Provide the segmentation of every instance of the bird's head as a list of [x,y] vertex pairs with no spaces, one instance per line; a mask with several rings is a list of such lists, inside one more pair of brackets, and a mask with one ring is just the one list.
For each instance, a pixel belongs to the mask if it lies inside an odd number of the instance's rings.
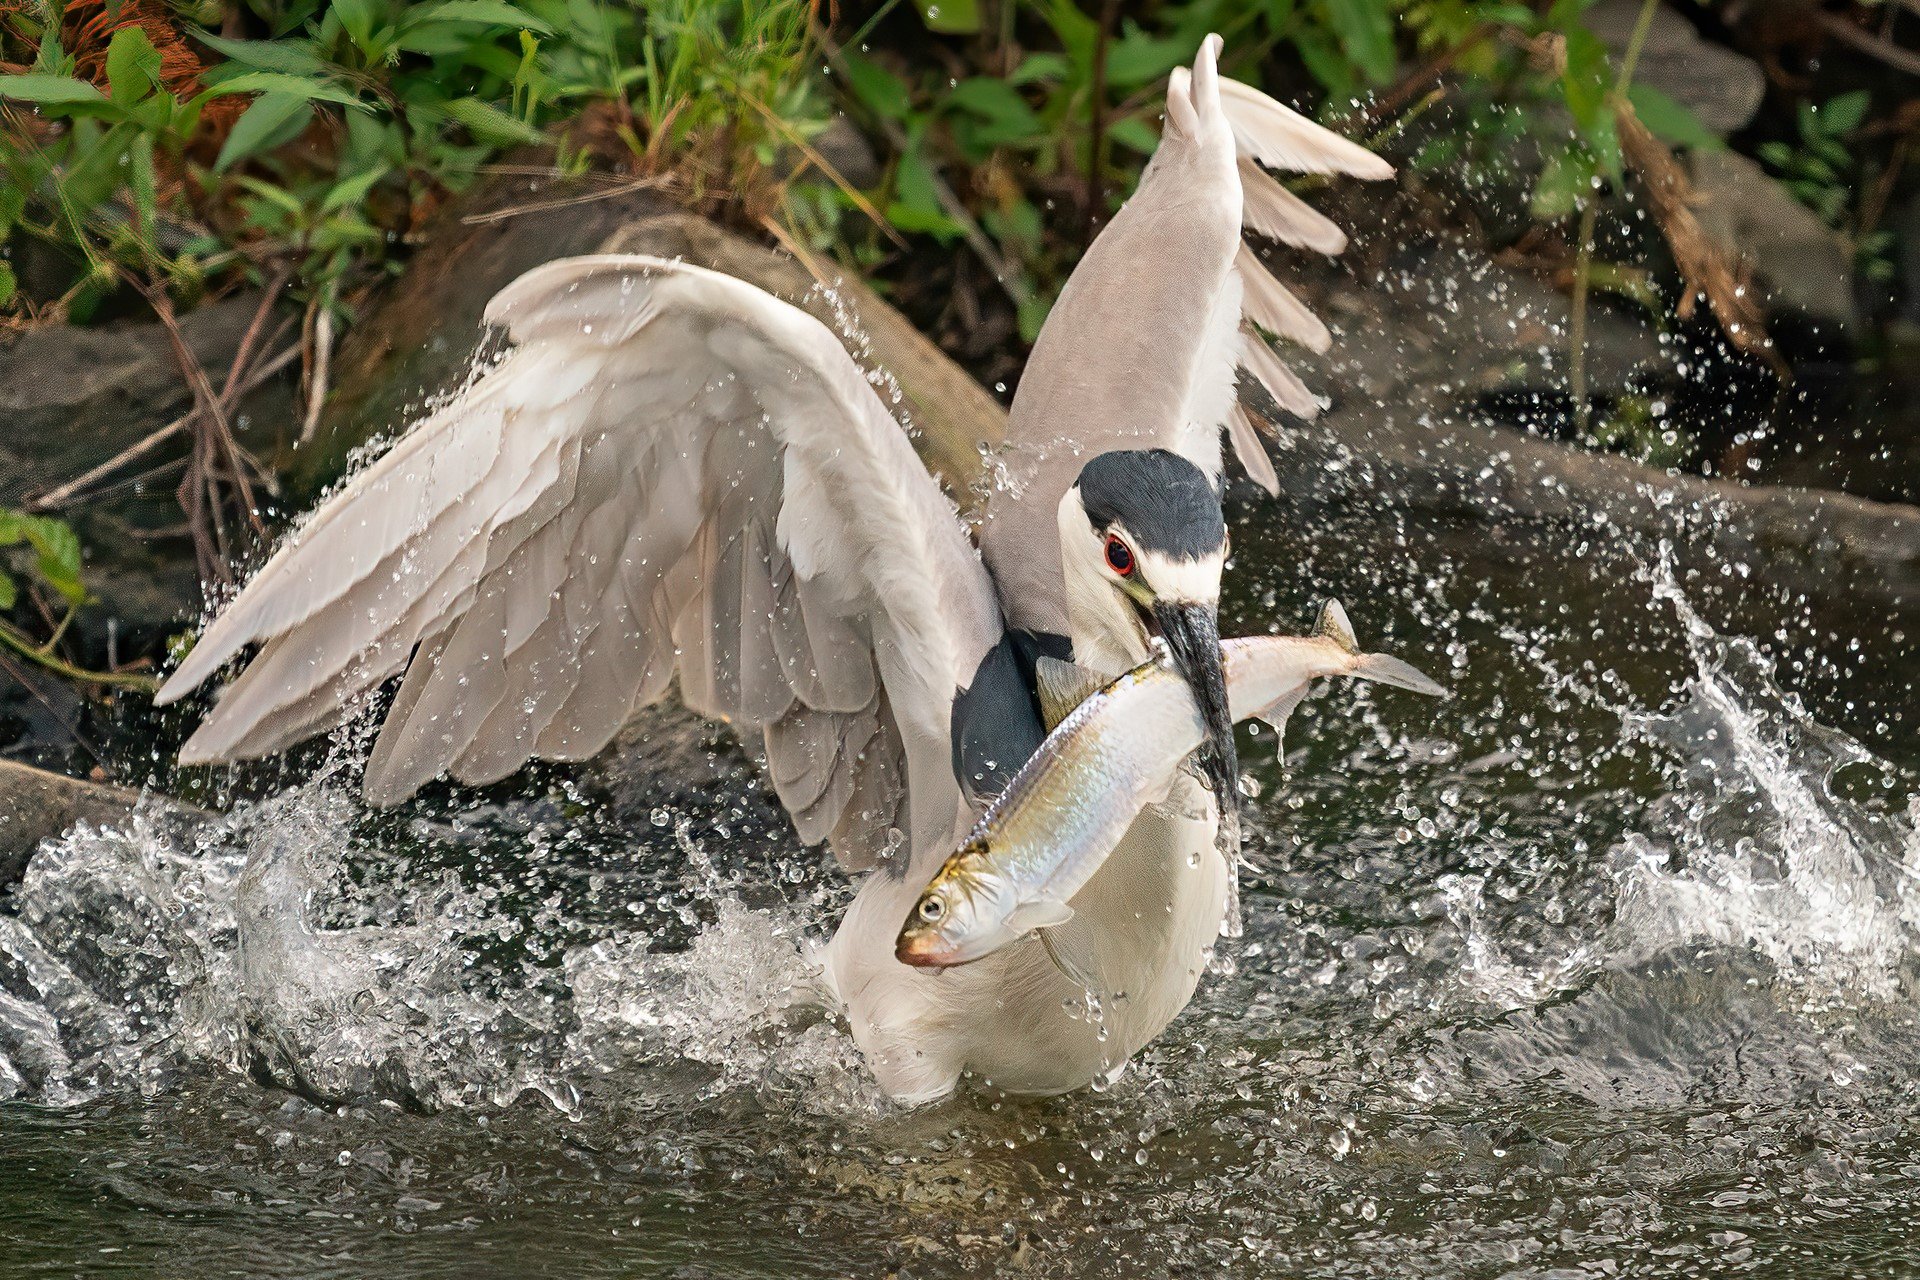
[[1190,461],[1168,450],[1153,449],[1105,452],[1088,462],[1061,503],[1059,515],[1068,612],[1074,633],[1076,661],[1123,670],[1146,658],[1152,637],[1163,639],[1172,661],[1192,689],[1208,731],[1200,760],[1224,811],[1236,804],[1237,757],[1222,664],[1217,616],[1222,570],[1230,546],[1218,492],[1211,480]]

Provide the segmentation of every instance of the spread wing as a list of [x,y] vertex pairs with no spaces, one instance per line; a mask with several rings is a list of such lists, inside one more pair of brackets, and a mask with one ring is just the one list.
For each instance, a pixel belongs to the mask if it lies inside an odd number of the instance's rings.
[[1263,167],[1376,179],[1392,176],[1392,167],[1363,147],[1322,128],[1251,87],[1218,76],[1220,40],[1210,35],[1191,70],[1176,69],[1169,83],[1164,135],[1133,196],[1089,247],[1044,324],[1018,388],[1001,457],[1003,482],[991,497],[981,542],[1011,623],[1027,629],[1065,633],[1056,509],[1086,459],[1106,450],[1163,447],[1182,453],[1214,476],[1221,470],[1220,433],[1227,427],[1244,467],[1271,491],[1278,488],[1273,469],[1236,396],[1236,368],[1261,381],[1284,409],[1306,418],[1318,412],[1317,400],[1252,326],[1319,352],[1331,342],[1325,326],[1267,269],[1242,239],[1243,229],[1293,245],[1335,255],[1347,242],[1341,230],[1266,173]]
[[805,841],[827,839],[850,866],[870,865],[899,830],[919,849],[945,846],[968,813],[954,774],[949,728],[953,698],[1002,635],[992,587],[949,502],[916,457],[905,434],[833,334],[812,317],[732,277],[652,257],[610,256],[557,261],[523,276],[494,299],[486,315],[515,341],[505,358],[319,509],[209,628],[159,697],[177,700],[250,644],[263,646],[181,751],[188,764],[263,756],[328,728],[356,695],[405,672],[365,771],[372,801],[395,803],[441,772],[470,784],[499,780],[532,758],[582,760],[603,748],[634,711],[663,697],[674,677],[692,709],[763,734],[772,781]]

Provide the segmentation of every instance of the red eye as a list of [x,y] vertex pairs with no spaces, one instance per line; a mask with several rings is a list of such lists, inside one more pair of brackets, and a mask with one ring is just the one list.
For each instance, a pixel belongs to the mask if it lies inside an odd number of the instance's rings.
[[1123,541],[1116,536],[1109,535],[1105,544],[1105,556],[1107,564],[1117,574],[1123,577],[1131,575],[1134,568],[1134,559],[1131,551]]

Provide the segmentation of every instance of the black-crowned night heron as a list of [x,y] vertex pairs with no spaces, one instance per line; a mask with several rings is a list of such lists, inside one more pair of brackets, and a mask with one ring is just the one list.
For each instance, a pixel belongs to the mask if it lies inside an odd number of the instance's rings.
[[[263,645],[181,752],[191,764],[268,755],[332,726],[355,696],[405,672],[364,774],[370,800],[393,804],[439,774],[477,785],[506,777],[530,759],[581,760],[603,749],[630,715],[677,684],[690,708],[762,735],[769,775],[803,842],[828,841],[848,869],[872,870],[823,956],[826,976],[883,1088],[906,1101],[944,1095],[968,1069],[1010,1091],[1062,1092],[1111,1073],[1176,1015],[1191,995],[1225,913],[1232,864],[1210,854],[1235,770],[1215,619],[1226,537],[1219,501],[1223,426],[1247,470],[1271,489],[1274,472],[1236,399],[1236,369],[1245,368],[1289,411],[1311,416],[1316,402],[1247,322],[1316,350],[1328,332],[1243,245],[1241,228],[1332,254],[1344,236],[1259,167],[1385,178],[1385,162],[1216,71],[1217,36],[1169,84],[1165,134],[1133,197],[1092,244],[1046,321],[1018,390],[977,549],[863,372],[821,323],[741,281],[672,261],[610,256],[558,261],[530,272],[496,296],[486,313],[515,343],[503,360],[321,507],[214,622],[159,696],[177,700],[250,644]],[[1201,763],[1213,786],[1183,776],[1170,802],[1148,808],[1072,907],[1112,992],[1101,1019],[1068,1014],[1078,992],[1032,939],[943,974],[899,964],[893,940],[916,896],[983,804],[1042,740],[1034,663],[1046,654],[1117,674],[1144,658],[1158,633],[1192,685],[1211,732]]]

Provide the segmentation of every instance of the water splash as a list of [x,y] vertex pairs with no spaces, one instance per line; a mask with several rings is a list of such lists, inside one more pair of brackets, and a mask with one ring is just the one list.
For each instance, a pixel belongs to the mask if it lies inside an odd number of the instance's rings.
[[1858,992],[1885,999],[1898,993],[1902,967],[1920,944],[1920,906],[1914,884],[1920,873],[1920,799],[1910,800],[1903,815],[1877,810],[1835,789],[1841,770],[1860,765],[1897,784],[1900,773],[1851,737],[1814,719],[1797,696],[1779,688],[1773,664],[1750,639],[1721,637],[1693,610],[1664,561],[1654,571],[1654,597],[1669,604],[1682,624],[1693,671],[1674,707],[1663,713],[1628,713],[1625,730],[1663,750],[1673,762],[1675,787],[1649,806],[1643,832],[1629,837],[1615,852],[1613,872],[1618,894],[1615,950],[1628,958],[1701,940],[1760,952],[1786,977],[1837,1000]]
[[[698,930],[685,950],[644,930],[616,931],[597,943],[490,961],[488,951],[533,929],[558,938],[581,926],[550,902],[529,923],[454,876],[359,846],[357,800],[330,772],[304,785],[206,822],[186,822],[158,803],[143,803],[121,827],[80,826],[39,850],[0,925],[0,1097],[71,1106],[110,1090],[163,1091],[186,1069],[223,1066],[325,1105],[384,1099],[417,1110],[506,1105],[531,1094],[578,1116],[586,1090],[608,1079],[643,1090],[659,1085],[662,1064],[673,1067],[672,1089],[707,1097],[742,1089],[832,1108],[873,1104],[851,1043],[827,1019],[808,957],[810,918],[803,909],[750,909],[701,856],[690,860],[684,915]],[[683,823],[680,844],[699,850]]]

